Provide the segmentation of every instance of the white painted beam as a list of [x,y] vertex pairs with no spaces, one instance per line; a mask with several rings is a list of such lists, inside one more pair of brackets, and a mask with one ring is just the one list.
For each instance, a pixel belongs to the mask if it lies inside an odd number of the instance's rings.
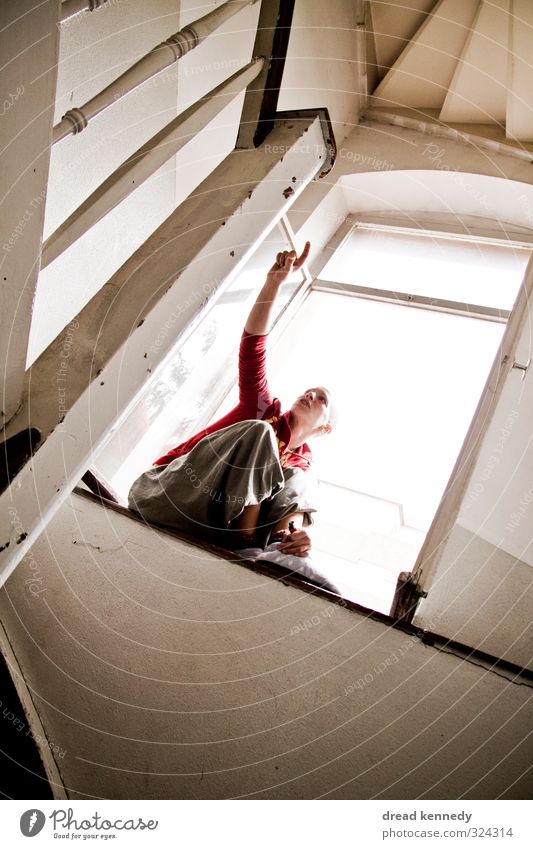
[[53,129],[53,144],[72,134],[77,134],[84,130],[88,124],[89,120],[177,61],[184,55],[195,48],[227,20],[258,0],[229,0],[201,18],[193,22],[172,35],[166,40],[154,48],[109,85],[81,107],[75,107],[67,111],[60,122]]
[[0,408],[0,428],[14,415],[20,403],[23,386],[32,308],[38,278],[56,84],[58,47],[58,3],[54,0],[6,0],[0,4],[0,17],[2,69],[0,76],[1,89],[0,150],[0,370],[3,386]]
[[479,0],[441,0],[425,21],[377,88],[374,94],[374,106],[391,105],[420,108],[441,108],[479,4]]
[[508,137],[524,141],[533,141],[533,3],[529,0],[511,0],[510,38],[509,49],[509,70],[506,132]]
[[165,363],[177,342],[190,331],[209,298],[241,268],[262,238],[287,211],[294,199],[321,169],[327,152],[319,117],[280,120],[263,145],[256,149],[234,151],[126,262],[29,369],[24,405],[9,427],[8,436],[26,427],[29,421],[42,433],[41,445],[0,497],[0,581],[4,582],[90,464],[93,456],[103,445],[111,427],[117,423],[159,366]]
[[483,0],[479,9],[451,83],[440,114],[440,120],[445,122],[470,123],[484,123],[495,122],[504,125],[506,114],[508,61],[509,15],[510,0]]
[[475,149],[490,152],[491,155],[498,154],[518,159],[528,163],[533,162],[533,150],[531,145],[526,145],[507,140],[503,134],[482,135],[478,125],[473,124],[469,125],[460,124],[456,126],[449,126],[436,117],[425,115],[421,116],[416,110],[408,110],[381,108],[372,108],[365,111],[365,118],[370,121],[392,126],[401,127],[426,135],[447,140],[453,140],[462,141]]
[[41,267],[44,268],[150,177],[167,161],[194,138],[212,120],[259,74],[265,62],[260,59],[249,63],[178,116],[133,154],[88,197],[45,242],[42,253]]

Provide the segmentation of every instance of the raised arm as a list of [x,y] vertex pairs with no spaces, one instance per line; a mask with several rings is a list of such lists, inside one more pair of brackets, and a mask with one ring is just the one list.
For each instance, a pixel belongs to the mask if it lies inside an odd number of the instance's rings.
[[251,335],[266,335],[271,330],[273,306],[280,287],[293,270],[299,269],[307,259],[310,248],[310,243],[306,242],[303,252],[298,259],[295,251],[284,251],[277,254],[276,260],[267,274],[266,280],[247,319],[244,330]]

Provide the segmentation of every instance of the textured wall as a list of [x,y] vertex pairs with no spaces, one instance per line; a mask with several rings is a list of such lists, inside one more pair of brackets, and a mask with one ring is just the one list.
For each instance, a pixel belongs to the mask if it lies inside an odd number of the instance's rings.
[[423,646],[416,639],[294,588],[222,560],[74,495],[2,589],[0,604],[4,625],[30,689],[70,797],[143,798],[308,798],[324,796],[335,798],[458,798],[527,797],[523,775],[532,755],[521,743],[531,722],[530,690],[465,661]]
[[439,616],[441,633],[452,639],[471,645],[498,657],[503,657],[522,666],[531,667],[532,657],[532,636],[531,613],[533,602],[533,578],[530,566],[456,523],[449,536],[427,599],[422,604],[415,623],[427,629],[433,617]]

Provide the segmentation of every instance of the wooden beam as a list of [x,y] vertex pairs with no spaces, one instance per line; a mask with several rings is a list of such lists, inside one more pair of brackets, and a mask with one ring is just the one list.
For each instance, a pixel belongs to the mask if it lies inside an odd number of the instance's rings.
[[411,572],[404,571],[399,573],[395,590],[393,601],[391,606],[390,615],[396,622],[411,623],[416,612],[420,599],[426,597],[427,593],[420,590],[415,578]]
[[117,493],[113,491],[110,487],[100,480],[98,476],[90,469],[82,476],[82,481],[92,493],[96,494],[101,500],[114,503],[119,505],[119,499]]
[[233,151],[123,265],[29,369],[23,406],[11,425],[13,433],[26,429],[29,422],[41,432],[41,444],[0,497],[0,579],[3,583],[89,466],[109,433],[111,427],[119,422],[159,366],[163,368],[178,343],[191,332],[215,290],[228,285],[261,241],[321,168],[327,152],[320,117],[279,121],[265,143],[258,149]]
[[266,61],[261,73],[248,88],[244,102],[236,148],[244,149],[261,144],[273,127],[289,40],[295,0],[262,0],[253,55],[265,57]]

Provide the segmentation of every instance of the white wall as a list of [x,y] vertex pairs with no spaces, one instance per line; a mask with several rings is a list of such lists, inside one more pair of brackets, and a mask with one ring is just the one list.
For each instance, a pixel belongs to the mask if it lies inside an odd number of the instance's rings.
[[[214,32],[209,38],[188,54],[178,64],[178,112],[182,111],[222,82],[251,60],[260,10],[260,2],[244,9]],[[235,146],[244,97],[244,91],[200,134],[176,156],[176,203],[180,202],[201,183]],[[185,26],[226,1],[216,0],[207,6],[204,0],[181,0],[180,28]]]
[[343,0],[330,0],[325,8],[322,0],[296,0],[278,107],[280,111],[324,107],[328,109],[336,141],[339,146],[359,120],[361,105],[357,70],[358,48],[355,29],[356,19],[356,3]]
[[367,798],[379,794],[384,798],[460,798],[529,797],[524,773],[532,756],[524,742],[532,718],[529,690],[465,661],[423,646],[419,641],[382,624],[210,554],[73,495],[0,593],[2,619],[47,734],[70,798],[316,798]]
[[[531,668],[532,644],[531,612],[533,603],[533,576],[531,566],[468,530],[459,522],[455,523],[446,539],[436,572],[432,579],[427,598],[422,601],[415,619],[415,625],[432,630],[431,623],[438,615],[440,632],[447,637],[523,666]],[[487,514],[493,505],[487,504]]]

